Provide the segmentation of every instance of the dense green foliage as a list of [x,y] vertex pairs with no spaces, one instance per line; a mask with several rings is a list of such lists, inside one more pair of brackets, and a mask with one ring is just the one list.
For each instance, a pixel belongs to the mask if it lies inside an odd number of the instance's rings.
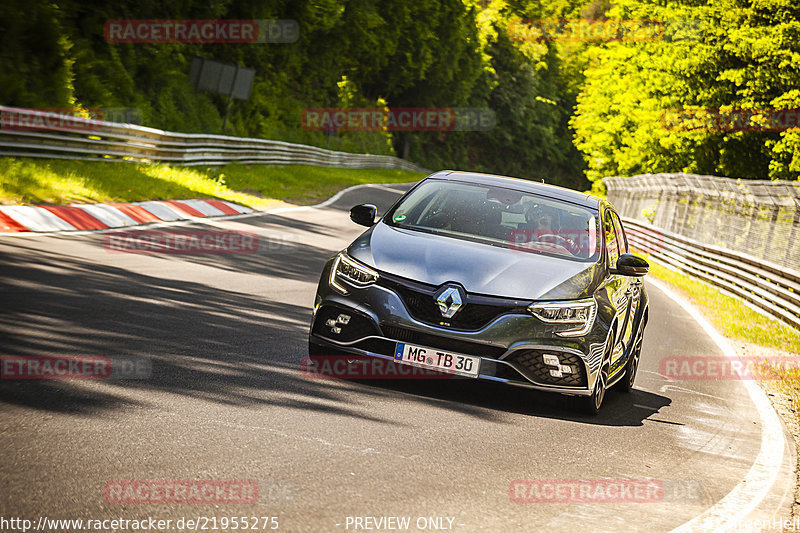
[[[743,110],[783,110],[800,108],[800,4],[795,0],[667,0],[619,0],[608,13],[609,17],[652,18],[673,22],[673,30],[663,38],[640,42],[625,41],[593,46],[586,50],[586,81],[572,122],[577,132],[576,144],[586,154],[589,179],[596,180],[604,176],[662,172],[684,172],[746,178],[798,179],[800,175],[800,130],[797,126],[779,131],[751,131],[758,128],[719,127],[720,121],[692,120],[714,118],[717,109],[720,117],[741,116]],[[676,123],[672,118],[683,110],[687,119]]]
[[[297,142],[341,150],[400,155],[431,169],[456,168],[504,173],[580,188],[607,175],[682,171],[750,178],[800,178],[800,131],[721,131],[665,127],[664,117],[678,110],[792,109],[800,107],[800,4],[795,0],[615,0],[468,0],[269,0],[257,3],[247,0],[185,0],[179,3],[123,0],[5,0],[0,10],[0,104],[26,107],[135,108],[145,125],[182,132],[220,132],[228,101],[223,96],[196,91],[189,82],[189,64],[195,55],[254,68],[257,75],[250,100],[233,104],[228,133]],[[300,26],[299,41],[289,44],[113,44],[104,39],[103,24],[111,19],[294,19]],[[410,132],[338,132],[333,137],[301,127],[302,110],[309,107],[468,107],[493,109],[497,125],[488,131]],[[587,40],[540,40],[532,29],[522,37],[510,30],[516,20],[575,19],[664,20],[669,30],[651,39]]]
[[[246,0],[185,1],[178,4],[152,1],[104,0],[88,3],[75,0],[7,0],[0,9],[0,104],[16,106],[101,108],[124,107],[137,109],[144,125],[182,132],[220,132],[227,102],[223,96],[195,91],[189,82],[189,65],[194,54],[256,69],[256,79],[250,101],[234,103],[228,133],[311,144],[340,150],[401,155],[430,168],[469,168],[547,179],[551,182],[586,187],[581,156],[572,144],[568,121],[578,91],[563,79],[558,56],[551,46],[537,45],[534,52],[522,50],[527,43],[512,42],[505,34],[506,17],[530,8],[510,7],[501,2],[480,6],[457,0],[421,0],[410,2],[391,0],[275,0],[257,3]],[[491,107],[497,110],[497,126],[490,132],[339,132],[334,137],[300,127],[304,107],[379,107]],[[300,40],[291,44],[116,44],[105,41],[102,24],[115,19],[180,19],[295,19],[300,25]]]

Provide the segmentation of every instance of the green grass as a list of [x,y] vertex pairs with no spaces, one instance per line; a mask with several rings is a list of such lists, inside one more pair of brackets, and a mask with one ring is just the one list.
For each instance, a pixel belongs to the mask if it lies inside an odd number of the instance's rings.
[[719,289],[680,272],[674,271],[650,259],[647,254],[640,254],[650,260],[650,274],[670,284],[679,290],[706,315],[722,334],[731,339],[800,354],[800,331],[769,318],[751,309],[741,300],[723,293]]
[[279,200],[301,205],[314,204],[351,185],[367,183],[392,183],[417,181],[424,177],[423,173],[400,170],[380,169],[346,169],[297,165],[278,167],[231,165],[220,167],[188,167],[120,162],[49,160],[22,158],[0,158],[0,204],[50,204],[120,202],[171,199],[218,198],[260,209],[268,208]]

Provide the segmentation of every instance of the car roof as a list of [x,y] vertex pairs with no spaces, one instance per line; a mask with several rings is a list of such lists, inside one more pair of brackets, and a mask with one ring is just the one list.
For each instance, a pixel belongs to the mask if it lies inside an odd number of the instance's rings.
[[426,178],[444,180],[458,181],[483,185],[502,187],[561,200],[596,209],[604,201],[600,198],[587,193],[534,181],[518,178],[483,173],[443,170],[430,175]]

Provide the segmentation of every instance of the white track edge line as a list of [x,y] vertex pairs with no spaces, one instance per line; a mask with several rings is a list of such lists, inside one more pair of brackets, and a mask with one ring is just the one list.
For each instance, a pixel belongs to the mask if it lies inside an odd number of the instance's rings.
[[[673,530],[680,533],[692,531],[728,531],[744,520],[766,497],[774,484],[783,463],[783,457],[786,444],[783,427],[764,390],[752,380],[741,380],[756,408],[761,420],[762,434],[760,450],[748,473],[727,495],[702,513]],[[661,282],[648,277],[648,283],[654,286],[683,308],[702,328],[720,349],[726,357],[738,360],[738,355],[726,338],[722,336],[700,312],[695,306],[671,290]]]

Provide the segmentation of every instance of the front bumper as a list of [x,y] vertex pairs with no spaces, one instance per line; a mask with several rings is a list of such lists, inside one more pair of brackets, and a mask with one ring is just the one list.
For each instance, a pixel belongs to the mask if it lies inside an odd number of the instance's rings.
[[[458,313],[464,312],[473,305],[470,314],[464,313],[462,321],[469,321],[466,329],[433,323],[436,318],[422,308],[419,300],[427,301],[422,291],[435,291],[436,287],[426,287],[419,283],[385,274],[381,275],[378,283],[362,288],[352,288],[346,296],[336,292],[328,284],[331,261],[323,272],[316,297],[309,341],[325,352],[351,354],[393,360],[397,341],[481,358],[478,379],[551,392],[580,396],[590,395],[595,384],[608,332],[597,317],[591,331],[584,337],[571,338],[559,337],[556,333],[560,327],[544,323],[524,310],[527,302],[468,295],[466,306]],[[554,377],[550,372],[556,368],[545,364],[543,354],[556,355],[561,365],[570,367],[570,372]],[[351,317],[347,324],[337,324],[335,329],[325,324],[342,313]]]

